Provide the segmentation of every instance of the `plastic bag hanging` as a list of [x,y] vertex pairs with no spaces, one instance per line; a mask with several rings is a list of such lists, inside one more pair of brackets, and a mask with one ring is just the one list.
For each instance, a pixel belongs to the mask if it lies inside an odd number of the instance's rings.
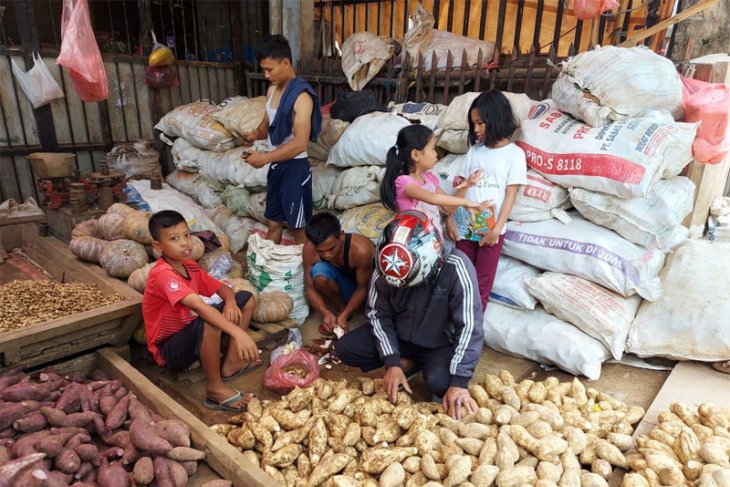
[[62,15],[62,45],[56,62],[70,69],[70,76],[74,87],[83,101],[90,102],[102,101],[108,97],[109,92],[106,73],[102,57],[91,26],[89,10],[87,0],[64,0]]
[[158,42],[156,38],[155,33],[151,31],[153,43],[153,47],[152,51],[148,57],[148,65],[145,70],[144,83],[149,87],[153,89],[161,89],[179,86],[179,80],[176,69],[173,65],[176,59],[172,49]]
[[174,64],[175,62],[175,55],[171,49],[157,41],[154,31],[151,32],[153,43],[153,47],[152,51],[148,57],[148,64],[151,66],[158,66]]
[[35,52],[33,54],[34,65],[29,71],[24,72],[12,58],[12,71],[20,86],[26,96],[34,108],[38,108],[46,104],[55,99],[64,98],[64,93],[50,72],[39,54]]

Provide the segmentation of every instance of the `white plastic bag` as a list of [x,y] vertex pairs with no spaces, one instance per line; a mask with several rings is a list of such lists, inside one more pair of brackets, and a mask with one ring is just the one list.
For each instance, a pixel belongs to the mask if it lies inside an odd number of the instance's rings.
[[587,334],[599,340],[609,349],[616,360],[620,360],[624,351],[630,327],[642,301],[639,295],[625,298],[596,284],[578,277],[565,274],[547,272],[525,280],[530,293],[538,299],[545,310],[562,320],[574,325]]
[[657,276],[664,263],[665,254],[657,249],[647,249],[630,242],[611,230],[596,225],[584,219],[577,213],[571,212],[572,223],[567,225],[554,220],[527,223],[509,222],[504,242],[503,253],[545,270],[575,275],[599,284],[627,297],[637,292],[646,299],[655,300],[661,293],[661,285]]
[[697,124],[661,121],[654,118],[637,118],[613,122],[598,128],[593,128],[558,110],[550,99],[536,105],[530,112],[530,118],[522,121],[519,138],[516,142],[525,152],[528,166],[544,175],[547,179],[564,187],[577,187],[614,195],[624,199],[646,197],[657,180],[678,175],[692,159],[692,146],[697,128]]
[[500,352],[530,359],[543,364],[554,365],[574,375],[583,375],[592,380],[600,378],[602,363],[610,358],[610,354],[604,345],[594,338],[587,335],[576,327],[547,313],[539,305],[533,310],[518,310],[509,308],[496,303],[488,304],[484,317],[484,331],[485,343],[490,347]]
[[248,273],[247,277],[259,292],[281,291],[288,294],[293,298],[294,306],[289,318],[300,324],[304,322],[309,314],[309,310],[304,291],[304,275],[302,255],[302,245],[278,245],[254,233],[249,236],[247,253]]
[[570,223],[570,218],[565,210],[570,207],[568,190],[556,184],[549,181],[543,176],[530,168],[527,173],[527,184],[520,186],[514,206],[509,216],[510,220],[526,222],[547,220],[555,218],[564,223]]
[[570,188],[570,199],[577,210],[587,219],[599,225],[612,229],[627,239],[642,246],[656,245],[663,250],[670,250],[676,243],[675,229],[679,226],[686,215],[692,211],[695,186],[691,180],[685,177],[679,176],[657,181],[647,198],[621,199],[608,194],[593,192],[578,188]]
[[54,100],[65,96],[59,85],[51,74],[41,57],[39,53],[33,52],[34,65],[29,71],[25,72],[19,67],[15,60],[11,58],[12,67],[12,71],[22,90],[35,109],[38,108]]
[[489,296],[489,301],[497,302],[506,306],[519,309],[533,309],[538,301],[530,294],[526,285],[526,280],[538,275],[542,272],[533,266],[509,257],[505,255],[500,255],[493,286]]
[[675,249],[669,256],[660,276],[665,291],[659,300],[642,304],[630,330],[627,350],[643,357],[658,356],[676,360],[718,361],[730,359],[730,295],[727,284],[730,265],[730,243],[714,242],[690,239]]

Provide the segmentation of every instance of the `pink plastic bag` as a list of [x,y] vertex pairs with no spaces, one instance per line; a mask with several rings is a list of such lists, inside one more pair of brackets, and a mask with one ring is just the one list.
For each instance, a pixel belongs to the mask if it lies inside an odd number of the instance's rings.
[[160,89],[174,87],[180,84],[176,69],[171,65],[160,65],[154,66],[150,65],[145,69],[144,83],[152,89]]
[[730,107],[730,88],[724,84],[707,82],[693,79],[682,76],[683,88],[682,102],[685,113],[685,121],[690,123],[697,122],[701,123],[692,147],[695,159],[699,162],[707,164],[715,164],[723,160],[730,149],[730,140],[728,136],[728,111]]
[[619,7],[619,3],[615,0],[575,0],[573,7],[574,13],[578,19],[583,20],[594,19],[604,12]]
[[56,62],[70,69],[70,74],[74,87],[83,101],[92,102],[105,100],[109,93],[106,73],[102,57],[91,26],[89,10],[87,0],[64,0],[61,25],[62,45]]
[[[269,367],[265,373],[263,382],[264,386],[279,393],[284,394],[288,393],[296,387],[306,387],[319,377],[319,365],[316,357],[310,353],[300,350],[279,356]],[[303,377],[289,373],[288,370],[295,369],[304,370],[307,374]]]

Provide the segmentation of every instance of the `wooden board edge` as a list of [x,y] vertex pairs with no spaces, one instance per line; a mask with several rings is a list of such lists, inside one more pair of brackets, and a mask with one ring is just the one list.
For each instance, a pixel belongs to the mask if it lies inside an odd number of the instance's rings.
[[127,388],[137,394],[139,399],[155,409],[161,416],[177,418],[186,424],[190,430],[194,446],[206,452],[205,462],[224,479],[232,481],[236,487],[261,487],[276,486],[276,482],[256,465],[252,463],[224,439],[215,433],[201,421],[156,386],[130,364],[108,348],[97,351],[100,367],[110,374],[121,379]]

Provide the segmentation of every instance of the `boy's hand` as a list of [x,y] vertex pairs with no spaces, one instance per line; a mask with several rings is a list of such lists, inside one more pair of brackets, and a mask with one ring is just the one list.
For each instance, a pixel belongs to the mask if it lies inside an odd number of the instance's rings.
[[487,246],[491,247],[495,246],[498,242],[500,237],[500,233],[495,228],[487,232],[478,232],[477,234],[481,236],[481,239],[479,243],[479,247]]
[[238,329],[238,332],[230,336],[234,341],[237,353],[237,358],[243,363],[257,363],[260,359],[258,349],[255,342],[251,338],[245,331]]
[[260,168],[268,164],[268,162],[264,153],[256,151],[252,151],[248,152],[245,152],[241,155],[245,162],[255,168]]
[[224,317],[234,324],[238,326],[241,324],[242,314],[240,309],[235,302],[232,305],[226,304],[223,309],[223,313]]

